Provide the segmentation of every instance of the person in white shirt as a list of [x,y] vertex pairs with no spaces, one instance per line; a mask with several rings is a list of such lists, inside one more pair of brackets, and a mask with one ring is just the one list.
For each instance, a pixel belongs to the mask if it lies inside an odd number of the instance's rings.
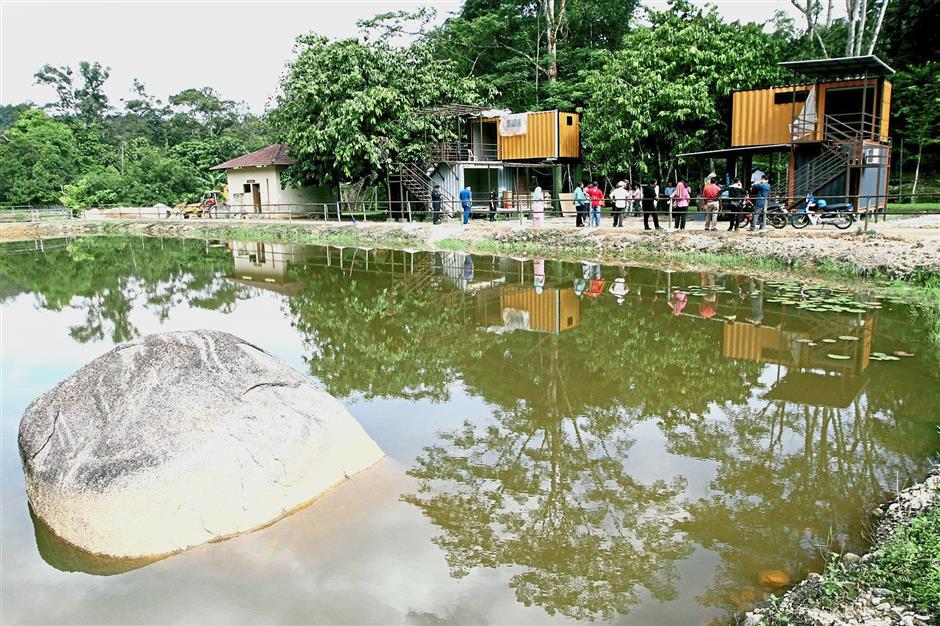
[[613,215],[613,227],[623,227],[623,214],[626,209],[628,198],[632,198],[632,193],[627,192],[625,181],[619,181],[615,189],[610,193],[610,197],[613,202],[612,217]]

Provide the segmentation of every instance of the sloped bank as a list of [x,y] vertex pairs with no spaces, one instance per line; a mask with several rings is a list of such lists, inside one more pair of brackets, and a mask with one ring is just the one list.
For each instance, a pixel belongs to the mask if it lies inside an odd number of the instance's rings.
[[940,623],[940,467],[936,467],[926,480],[900,492],[893,502],[872,512],[876,520],[872,549],[862,557],[849,553],[832,558],[823,574],[812,574],[778,601],[747,613],[743,622],[748,626],[810,625],[815,626],[884,626],[888,625],[921,626]]
[[509,253],[563,259],[590,259],[615,262],[668,262],[697,267],[721,267],[729,269],[794,269],[848,277],[873,277],[923,281],[940,275],[940,236],[911,239],[888,237],[878,233],[776,232],[759,234],[689,231],[674,233],[604,229],[588,230],[563,227],[532,230],[507,223],[473,224],[465,229],[456,224],[434,227],[426,223],[361,223],[357,225],[317,222],[292,223],[228,220],[144,221],[70,221],[33,224],[0,224],[0,241],[102,234],[162,236],[248,240],[293,243],[365,245],[424,250],[446,249],[494,253]]

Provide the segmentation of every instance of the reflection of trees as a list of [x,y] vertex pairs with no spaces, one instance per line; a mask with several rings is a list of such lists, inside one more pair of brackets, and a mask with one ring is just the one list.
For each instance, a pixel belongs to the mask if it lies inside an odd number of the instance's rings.
[[448,398],[447,385],[457,378],[455,367],[460,359],[477,354],[479,340],[458,303],[442,298],[442,292],[430,287],[415,290],[409,282],[414,279],[364,273],[346,273],[336,268],[320,271],[312,265],[292,267],[292,275],[303,287],[289,302],[290,311],[295,317],[294,325],[302,334],[312,353],[308,361],[311,374],[320,379],[332,394],[342,396],[355,392],[363,393],[366,397],[384,396],[441,400]]
[[84,311],[86,320],[69,332],[79,342],[101,340],[108,333],[114,342],[125,341],[138,335],[128,316],[139,298],[163,322],[172,308],[182,303],[215,310],[230,311],[237,299],[246,297],[247,290],[220,277],[231,265],[231,258],[225,248],[206,248],[205,242],[186,240],[163,240],[120,237],[75,239],[64,246],[42,252],[0,255],[0,282],[18,285],[22,290],[34,292],[39,307],[55,311],[76,307]]
[[496,349],[504,353],[517,397],[495,412],[493,423],[479,428],[467,422],[462,430],[441,435],[441,443],[427,449],[410,473],[419,479],[419,491],[404,498],[420,508],[443,532],[434,541],[444,549],[453,576],[464,577],[475,567],[516,566],[524,571],[513,576],[510,584],[520,602],[583,620],[626,612],[638,601],[638,587],[645,587],[658,600],[675,598],[676,561],[688,555],[692,547],[674,530],[685,480],[639,482],[624,469],[632,442],[628,433],[632,422],[608,402],[588,406],[592,394],[579,391],[589,386],[568,383],[578,369],[561,356],[559,337],[540,337],[516,333],[504,336]]
[[[757,412],[743,407],[727,411],[728,421],[692,423],[680,431],[666,430],[671,453],[716,461],[717,475],[710,484],[710,494],[689,505],[690,519],[681,526],[689,537],[723,556],[716,578],[702,600],[708,604],[729,606],[744,581],[750,581],[761,569],[783,569],[798,578],[819,564],[818,560],[825,549],[858,549],[865,534],[865,509],[890,497],[888,487],[924,471],[928,454],[936,447],[930,444],[929,420],[919,416],[885,413],[873,406],[868,395],[862,395],[846,408],[801,405],[782,401],[771,402]],[[918,435],[924,443],[922,450],[911,450],[910,444]]]

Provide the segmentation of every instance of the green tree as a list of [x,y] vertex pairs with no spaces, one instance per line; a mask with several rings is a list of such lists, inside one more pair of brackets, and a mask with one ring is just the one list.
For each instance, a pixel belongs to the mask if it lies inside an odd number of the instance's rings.
[[479,101],[475,81],[456,74],[451,63],[433,58],[428,47],[419,44],[404,48],[394,48],[384,42],[366,43],[350,39],[331,41],[324,37],[308,35],[298,38],[298,55],[290,64],[282,82],[277,108],[272,114],[277,137],[290,145],[298,162],[291,172],[296,180],[312,179],[322,183],[381,179],[389,161],[399,159],[409,161],[419,158],[428,142],[443,137],[445,131],[429,117],[415,114],[417,109],[443,103]]
[[60,199],[63,205],[73,209],[77,209],[114,204],[123,199],[125,191],[125,181],[119,171],[112,166],[108,166],[85,173],[72,183],[66,184]]
[[74,71],[68,66],[56,67],[48,64],[39,69],[34,76],[37,84],[49,86],[56,91],[57,99],[46,106],[64,116],[76,118],[86,124],[101,122],[105,115],[111,108],[104,90],[104,85],[110,75],[110,67],[103,67],[97,62],[80,61],[79,66],[80,86],[76,87],[73,80]]
[[51,118],[42,109],[29,109],[20,114],[14,126],[5,133],[5,141],[0,142],[0,202],[15,204],[45,204],[57,202],[63,186],[72,180],[78,172],[78,148],[74,135],[68,125]]
[[211,136],[220,134],[224,130],[233,126],[240,121],[239,105],[235,101],[222,99],[211,87],[204,87],[199,89],[193,88],[186,89],[170,96],[169,103],[183,113],[189,119],[198,122],[200,128]]
[[785,55],[785,42],[763,32],[761,24],[724,23],[714,6],[705,11],[684,0],[671,0],[669,8],[663,11],[647,10],[649,26],[631,30],[624,39],[620,50],[610,54],[604,67],[589,74],[587,81],[590,96],[584,115],[583,138],[588,159],[605,172],[625,172],[635,167],[641,175],[666,176],[675,166],[674,155],[681,152],[719,147],[727,143],[731,91],[755,86],[780,79],[782,75],[775,62]]

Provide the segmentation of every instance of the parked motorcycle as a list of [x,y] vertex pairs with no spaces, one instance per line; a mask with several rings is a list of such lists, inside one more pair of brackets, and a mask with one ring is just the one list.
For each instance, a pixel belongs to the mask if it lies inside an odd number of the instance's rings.
[[849,228],[855,220],[854,205],[850,203],[843,203],[839,204],[829,204],[824,207],[820,207],[815,211],[802,210],[791,217],[790,222],[793,227],[797,229],[802,229],[809,225],[826,224],[831,224],[837,228],[843,230]]

